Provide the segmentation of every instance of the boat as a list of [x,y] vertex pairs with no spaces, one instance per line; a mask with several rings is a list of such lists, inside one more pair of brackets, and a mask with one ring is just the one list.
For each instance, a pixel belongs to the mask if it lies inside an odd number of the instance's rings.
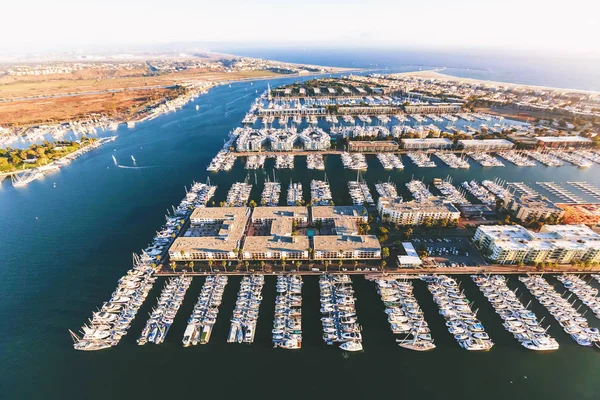
[[362,343],[357,341],[350,341],[342,343],[339,347],[341,347],[339,348],[346,351],[353,352],[362,351],[363,349]]

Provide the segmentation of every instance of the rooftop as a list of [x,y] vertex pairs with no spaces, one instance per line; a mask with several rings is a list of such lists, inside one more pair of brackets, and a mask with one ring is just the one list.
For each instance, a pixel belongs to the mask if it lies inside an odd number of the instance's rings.
[[312,216],[312,220],[319,219],[336,219],[348,217],[357,218],[365,218],[368,216],[368,212],[364,206],[311,206]]
[[547,136],[543,137],[535,137],[535,139],[542,142],[551,143],[561,143],[561,142],[565,143],[572,142],[587,143],[591,143],[591,140],[587,138],[579,136]]
[[381,248],[379,241],[375,235],[369,235],[321,235],[313,237],[315,251],[338,252],[379,252]]

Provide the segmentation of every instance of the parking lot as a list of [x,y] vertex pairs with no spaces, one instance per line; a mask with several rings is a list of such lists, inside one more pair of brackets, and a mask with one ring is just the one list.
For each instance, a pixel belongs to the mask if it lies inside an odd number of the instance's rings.
[[412,240],[413,246],[418,250],[423,249],[427,250],[429,257],[424,257],[423,261],[426,266],[433,266],[443,268],[449,268],[466,267],[482,265],[488,265],[479,252],[467,238],[432,238],[420,237]]

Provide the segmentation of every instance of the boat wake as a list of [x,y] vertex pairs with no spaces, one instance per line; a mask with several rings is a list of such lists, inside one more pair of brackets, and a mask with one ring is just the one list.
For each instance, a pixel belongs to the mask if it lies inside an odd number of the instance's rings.
[[118,168],[131,169],[139,169],[154,168],[154,166],[131,166],[117,165]]

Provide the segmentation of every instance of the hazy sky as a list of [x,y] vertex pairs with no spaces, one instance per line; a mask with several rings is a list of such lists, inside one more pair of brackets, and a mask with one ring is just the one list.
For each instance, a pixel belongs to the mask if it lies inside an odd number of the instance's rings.
[[4,16],[0,24],[0,51],[23,52],[40,49],[105,44],[151,44],[177,41],[224,42],[246,44],[263,44],[328,46],[353,45],[379,47],[399,46],[408,47],[462,47],[466,48],[495,47],[522,49],[537,48],[547,52],[574,52],[600,55],[600,35],[596,26],[600,9],[598,0],[446,0],[278,0],[210,0],[52,0],[22,0],[7,2],[2,6]]

